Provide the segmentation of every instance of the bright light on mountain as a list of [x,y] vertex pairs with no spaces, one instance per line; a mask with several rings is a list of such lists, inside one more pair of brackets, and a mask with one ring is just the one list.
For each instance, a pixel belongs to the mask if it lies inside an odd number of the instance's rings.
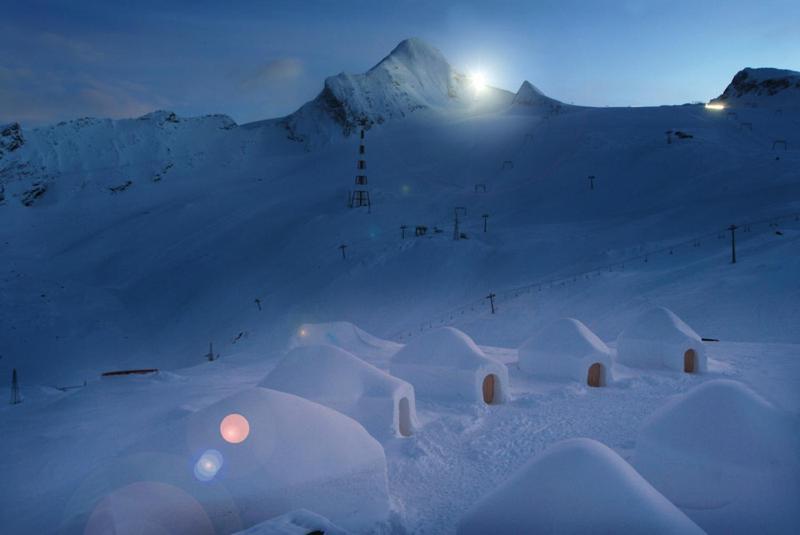
[[472,85],[476,92],[482,92],[485,88],[487,83],[485,74],[481,72],[473,72],[470,76],[470,80]]
[[725,109],[725,105],[718,103],[707,103],[705,106],[706,109],[715,110],[721,110]]

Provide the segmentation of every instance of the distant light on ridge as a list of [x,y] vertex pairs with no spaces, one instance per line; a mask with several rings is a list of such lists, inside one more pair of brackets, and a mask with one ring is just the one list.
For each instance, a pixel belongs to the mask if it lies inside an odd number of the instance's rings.
[[720,103],[708,103],[704,105],[706,109],[715,110],[721,110],[725,109],[725,105]]

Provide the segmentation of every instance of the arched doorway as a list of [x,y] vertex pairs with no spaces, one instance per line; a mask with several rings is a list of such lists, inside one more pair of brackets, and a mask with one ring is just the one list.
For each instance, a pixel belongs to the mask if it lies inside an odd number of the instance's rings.
[[493,404],[495,400],[495,393],[497,377],[493,374],[489,374],[484,378],[482,387],[483,397],[484,402],[488,404]]
[[696,373],[696,352],[692,349],[688,349],[684,354],[684,373]]
[[400,400],[398,408],[399,412],[398,418],[399,422],[399,431],[402,436],[409,436],[413,434],[413,428],[411,423],[410,408],[410,404],[408,398],[405,397]]
[[599,387],[603,386],[603,364],[595,362],[589,367],[588,374],[587,382],[588,386],[593,387]]

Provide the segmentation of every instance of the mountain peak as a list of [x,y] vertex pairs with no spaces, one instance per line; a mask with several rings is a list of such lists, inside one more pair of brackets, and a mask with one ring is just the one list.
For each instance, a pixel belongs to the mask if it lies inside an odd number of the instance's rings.
[[385,57],[366,73],[354,75],[343,73],[326,79],[324,88],[318,96],[282,121],[290,139],[305,141],[319,133],[328,138],[338,130],[347,135],[361,125],[379,124],[391,119],[403,118],[422,110],[452,111],[457,110],[472,112],[479,110],[495,109],[510,104],[511,96],[508,92],[491,88],[478,97],[475,87],[467,76],[453,69],[439,50],[416,37],[401,42]]
[[558,101],[547,96],[529,81],[525,80],[521,85],[514,98],[512,104],[513,106],[527,108],[560,108],[562,104]]
[[767,104],[791,105],[796,106],[800,105],[800,72],[785,69],[767,68],[755,68],[747,67],[736,73],[731,82],[720,96],[713,100],[713,102],[721,102],[731,106],[740,103],[746,105],[757,106],[759,102]]

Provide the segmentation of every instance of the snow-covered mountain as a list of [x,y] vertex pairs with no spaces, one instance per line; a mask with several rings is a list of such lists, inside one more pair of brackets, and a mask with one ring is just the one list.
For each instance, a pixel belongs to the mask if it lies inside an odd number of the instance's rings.
[[[321,95],[289,117],[238,126],[226,116],[183,118],[165,110],[128,120],[80,119],[30,131],[13,124],[0,129],[0,396],[9,400],[11,369],[17,370],[24,403],[0,405],[0,471],[8,483],[0,493],[0,526],[9,533],[92,533],[144,526],[156,515],[166,531],[175,530],[174,513],[218,533],[301,528],[286,518],[313,520],[307,531],[329,525],[304,507],[358,533],[454,533],[459,517],[531,459],[561,440],[583,436],[602,442],[620,458],[574,471],[576,481],[604,466],[629,475],[631,454],[660,471],[659,443],[650,458],[636,438],[646,419],[670,399],[716,377],[735,378],[766,399],[755,412],[732,397],[745,416],[768,414],[793,453],[800,400],[797,386],[800,312],[800,144],[795,141],[800,114],[794,90],[752,95],[759,100],[732,113],[697,105],[638,108],[595,108],[563,105],[526,82],[515,95],[501,90],[476,91],[435,49],[410,39],[367,73],[329,78]],[[443,382],[453,370],[416,375],[418,426],[413,437],[373,437],[357,422],[302,397],[256,388],[292,346],[334,344],[388,373],[398,352],[440,325],[457,327],[474,353],[499,365],[504,405],[419,396],[433,374]],[[737,463],[717,463],[749,428],[748,420],[719,419],[716,444],[695,441],[674,457],[687,465],[685,481],[693,496],[677,493],[674,505],[707,533],[793,532],[797,521],[797,459],[788,454],[740,479]],[[668,307],[708,342],[701,374],[623,365],[613,340],[654,304]],[[561,317],[575,318],[599,338],[609,384],[596,389],[568,376],[546,379],[517,365],[522,343]],[[347,207],[359,158],[367,160],[372,211]],[[230,416],[250,417],[247,442],[230,444],[221,425]],[[346,399],[369,400],[370,388],[342,381],[330,386]],[[671,482],[654,489],[638,483],[633,499],[670,494]],[[589,509],[623,494],[618,485],[611,494],[581,495]],[[689,411],[707,416],[729,405],[712,398]],[[100,377],[102,372],[159,367],[159,374]],[[720,486],[696,479],[698,462],[712,468]],[[472,370],[469,386],[486,401],[486,384]],[[556,522],[565,522],[573,509],[560,503]],[[366,120],[365,154],[355,131]],[[284,515],[250,531],[267,513]],[[528,513],[525,495],[520,500],[513,512]],[[312,393],[318,375],[302,378]],[[555,481],[567,465],[554,463]]]
[[800,72],[791,70],[768,68],[745,68],[737,73],[721,95],[712,101],[734,107],[751,107],[762,106],[779,107],[783,106],[796,107],[800,101]]
[[437,49],[418,39],[412,38],[403,41],[388,55],[366,73],[353,75],[342,73],[326,79],[323,91],[313,100],[281,121],[293,139],[305,140],[310,136],[340,131],[347,135],[362,125],[381,124],[388,120],[402,118],[419,111],[438,111],[478,112],[495,111],[508,104],[514,95],[504,90],[489,87],[478,99],[477,89],[467,75],[454,69]]
[[565,106],[564,104],[547,96],[530,82],[525,80],[520,87],[513,99],[512,104],[517,110],[524,109],[528,109],[540,111],[544,110],[557,113],[562,110]]
[[[129,120],[80,119],[30,131],[13,126],[2,128],[0,237],[3,259],[0,290],[5,307],[0,310],[0,375],[17,366],[29,380],[63,383],[90,378],[106,368],[149,365],[167,367],[189,364],[205,353],[210,340],[224,353],[283,344],[297,325],[318,320],[351,320],[380,335],[395,337],[450,308],[481,299],[486,293],[592,266],[740,222],[796,210],[798,154],[791,141],[795,117],[756,108],[743,110],[737,120],[701,106],[618,109],[563,106],[569,113],[554,112],[559,104],[525,82],[516,95],[497,89],[475,94],[467,79],[449,66],[438,51],[417,40],[405,41],[367,74],[329,78],[326,89],[338,105],[319,97],[285,120],[304,130],[307,143],[298,143],[279,120],[239,126],[224,115],[185,119],[164,111]],[[715,299],[677,303],[668,279],[648,269],[637,280],[693,321],[699,318],[717,335],[790,341],[794,336],[788,327],[800,314],[780,275],[752,279],[752,302],[739,302],[747,277],[725,285],[709,273],[725,262],[707,264],[695,275],[698,295],[713,294]],[[606,298],[543,299],[516,320],[528,325],[551,322],[555,309],[577,317],[589,310],[601,315],[590,327],[604,337],[615,338],[625,314],[634,312],[644,290],[602,293],[617,282],[611,278],[591,285]],[[366,140],[373,214],[345,208],[354,180],[358,141],[346,135],[364,117],[372,124]],[[493,318],[465,315],[457,320],[482,342],[495,343],[504,339]],[[738,309],[759,309],[759,319],[742,328],[727,315]],[[468,208],[459,225],[470,240],[452,242],[453,206]],[[416,225],[428,226],[429,234],[412,242],[409,236]],[[789,139],[789,151],[773,153],[775,138]],[[715,254],[724,255],[724,240],[718,240]],[[399,225],[411,226],[401,241]],[[348,245],[344,262],[338,245]],[[466,309],[480,315],[481,306]]]

